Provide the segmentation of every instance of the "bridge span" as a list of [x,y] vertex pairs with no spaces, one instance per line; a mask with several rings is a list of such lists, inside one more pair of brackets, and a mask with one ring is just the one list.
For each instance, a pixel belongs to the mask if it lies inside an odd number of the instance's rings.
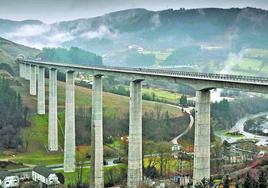
[[48,147],[50,151],[54,151],[58,150],[57,105],[57,71],[66,72],[65,126],[64,159],[64,172],[73,172],[75,169],[75,89],[74,76],[76,72],[86,72],[93,75],[92,102],[91,143],[92,150],[91,157],[91,183],[90,187],[100,188],[104,188],[103,159],[103,124],[102,101],[102,76],[111,75],[130,81],[130,99],[129,122],[128,169],[127,185],[131,188],[136,188],[140,186],[142,182],[142,81],[149,79],[165,80],[169,82],[188,85],[196,90],[195,125],[194,158],[194,165],[193,178],[194,184],[204,178],[210,178],[210,90],[218,88],[236,88],[245,91],[264,93],[268,93],[268,77],[258,77],[234,75],[201,73],[152,69],[113,67],[94,67],[46,62],[18,57],[16,61],[19,65],[19,71],[20,77],[30,81],[30,95],[37,95],[37,114],[45,114],[45,69],[49,69],[49,96],[48,115],[49,119],[48,132]]

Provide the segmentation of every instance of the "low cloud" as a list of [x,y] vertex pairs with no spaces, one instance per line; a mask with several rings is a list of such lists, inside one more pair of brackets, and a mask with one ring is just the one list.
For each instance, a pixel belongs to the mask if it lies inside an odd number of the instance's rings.
[[200,15],[205,16],[206,14],[204,10],[202,9],[197,9],[197,10]]
[[161,24],[160,18],[159,14],[154,14],[151,18],[150,20],[153,25],[154,28],[156,28],[160,26]]
[[75,37],[69,33],[67,32],[59,32],[57,33],[50,35],[52,36],[47,37],[48,43],[50,44],[54,44],[54,46],[61,46],[59,45],[65,42],[73,40]]
[[49,25],[41,24],[43,25],[25,25],[21,27],[20,27],[13,32],[7,33],[3,35],[3,37],[20,44],[36,48],[41,49],[44,47],[60,47],[63,43],[71,40],[74,39],[74,36],[67,32],[61,32]]
[[26,37],[31,37],[41,35],[46,33],[50,31],[50,27],[51,26],[42,24],[43,25],[25,25],[21,27],[14,31],[15,32],[8,33],[5,35],[7,38]]
[[63,43],[73,40],[79,37],[87,39],[102,39],[104,38],[113,39],[117,37],[118,33],[113,31],[104,25],[99,26],[97,30],[88,30],[81,34],[77,34],[83,30],[85,31],[85,28],[78,27],[74,30],[70,31],[61,30],[57,25],[49,25],[43,24],[41,25],[25,25],[9,33],[3,34],[3,37],[20,44],[36,48],[41,49],[45,47],[61,47]]
[[102,25],[95,31],[89,31],[84,33],[79,36],[84,37],[88,39],[92,39],[96,38],[100,39],[107,38],[116,38],[117,36],[117,32],[114,32],[109,29],[109,28],[104,25]]

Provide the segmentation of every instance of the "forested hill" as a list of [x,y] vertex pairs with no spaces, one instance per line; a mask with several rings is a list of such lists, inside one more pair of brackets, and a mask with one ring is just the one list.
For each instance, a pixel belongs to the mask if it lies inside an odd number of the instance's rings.
[[26,56],[33,56],[37,55],[40,51],[36,49],[32,48],[22,45],[18,44],[0,37],[0,75],[2,76],[13,75],[15,74],[15,70],[14,67],[16,66],[15,61],[14,61],[17,55],[22,54]]
[[102,65],[102,57],[90,52],[72,46],[69,50],[64,48],[44,48],[42,51],[34,48],[29,47],[19,44],[13,42],[0,37],[0,76],[5,70],[7,74],[14,75],[15,73],[15,69],[16,65],[14,61],[18,54],[22,54],[26,57],[39,57],[43,60],[50,61],[65,63],[73,64],[90,65],[98,66]]
[[0,37],[0,63],[5,63],[14,64],[14,58],[16,58],[16,56],[20,54],[24,54],[26,56],[33,56],[37,55],[40,51],[37,49],[29,47],[19,44],[13,42]]
[[42,60],[55,62],[60,63],[77,64],[91,66],[101,66],[102,64],[102,57],[95,54],[81,49],[76,47],[71,47],[69,50],[64,48],[44,48],[40,54],[37,57],[41,58]]

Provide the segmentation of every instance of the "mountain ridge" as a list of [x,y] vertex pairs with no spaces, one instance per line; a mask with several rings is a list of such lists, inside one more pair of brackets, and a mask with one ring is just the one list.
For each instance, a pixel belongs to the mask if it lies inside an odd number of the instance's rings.
[[133,8],[115,11],[110,12],[97,16],[89,17],[85,17],[74,19],[60,21],[49,23],[47,23],[41,20],[37,19],[31,19],[17,20],[4,18],[0,18],[0,22],[3,21],[7,21],[17,23],[28,23],[43,24],[52,25],[50,24],[62,23],[67,22],[80,21],[88,20],[103,17],[109,15],[124,13],[131,11],[142,11],[154,13],[157,13],[169,11],[182,11],[205,10],[243,10],[248,9],[261,11],[268,12],[268,10],[260,8],[252,7],[247,7],[239,8],[235,7],[231,8],[220,8],[212,7],[208,7],[206,8],[192,8],[188,9],[184,8],[176,9],[171,8],[167,9],[159,10],[151,10],[144,8]]
[[[4,27],[0,27],[0,35],[15,42],[40,49],[44,47],[78,47],[94,53],[99,54],[104,56],[104,63],[110,65],[126,65],[127,55],[129,50],[140,50],[139,54],[144,52],[149,53],[159,51],[164,51],[188,48],[192,46],[198,46],[202,49],[224,49],[224,56],[220,56],[221,52],[211,53],[206,57],[217,63],[219,59],[222,63],[234,53],[238,58],[241,51],[251,48],[258,49],[268,49],[268,10],[248,7],[246,8],[233,8],[229,9],[215,8],[193,9],[180,9],[176,10],[170,9],[158,11],[152,11],[144,9],[131,9],[113,12],[100,16],[92,18],[85,18],[48,24],[33,21],[33,25],[19,23],[19,26],[10,27],[7,31]],[[172,64],[178,64],[178,58],[174,56]],[[201,51],[199,56],[203,57],[207,53]],[[181,60],[179,64],[188,63]],[[186,57],[191,60],[192,56]],[[199,59],[198,55],[195,59]],[[192,64],[196,64],[195,60]]]

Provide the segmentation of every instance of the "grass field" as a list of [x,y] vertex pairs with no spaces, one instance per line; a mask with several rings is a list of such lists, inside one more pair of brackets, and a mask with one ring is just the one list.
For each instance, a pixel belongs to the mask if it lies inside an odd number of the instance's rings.
[[266,60],[264,60],[268,58],[268,50],[266,49],[260,49],[248,48],[250,49],[245,49],[242,54],[243,54],[242,57],[234,57],[225,62],[225,67],[229,67],[231,71],[232,74],[253,75],[257,75],[255,74],[259,73],[263,74],[268,73],[268,68]]
[[224,133],[224,135],[228,137],[241,138],[245,137],[243,134],[239,133],[232,133],[227,131],[227,132]]
[[150,94],[154,93],[157,98],[162,100],[165,101],[173,103],[178,103],[179,99],[181,96],[181,94],[165,90],[156,88],[143,88],[142,92],[146,94]]
[[[24,143],[27,143],[27,151],[24,153],[16,153],[15,156],[10,155],[0,156],[0,160],[3,159],[8,159],[28,164],[36,164],[41,165],[54,164],[58,164],[63,162],[63,151],[55,152],[47,152],[48,123],[48,115],[36,115],[36,103],[37,101],[35,96],[29,96],[28,92],[29,85],[28,81],[23,81],[23,87],[14,87],[21,94],[23,101],[30,109],[30,114],[31,126],[22,130],[22,135]],[[109,93],[103,92],[103,101],[105,112],[111,115],[115,114],[120,116],[122,114],[128,112],[129,106],[129,97],[121,96]],[[58,82],[58,102],[59,114],[58,112],[59,126],[58,132],[59,140],[59,145],[63,148],[64,113],[65,99],[65,82]],[[91,107],[91,90],[89,89],[77,86],[75,100],[76,98],[76,108],[83,107]],[[181,111],[173,107],[163,104],[157,104],[153,102],[147,101],[143,101],[143,112],[148,111],[154,111],[156,106],[156,105],[160,105],[163,111],[169,111],[170,116],[180,116],[182,115]],[[78,158],[79,155],[89,151],[89,146],[83,147],[77,147]],[[46,85],[46,99],[48,95],[48,85]],[[159,95],[165,95],[165,91],[161,92],[159,89]],[[169,98],[173,98],[172,94],[170,94]],[[48,99],[45,104],[48,105]]]
[[[115,166],[111,167],[105,166],[104,169],[104,182],[108,182],[109,175],[109,171],[113,169],[113,176],[114,180],[115,180],[121,176],[123,176],[122,172],[126,172],[127,170],[127,165],[123,164],[118,164]],[[65,179],[65,185],[73,185],[77,183],[80,172],[81,172],[80,169],[76,169],[76,172],[70,173],[64,173]],[[90,168],[86,167],[84,167],[82,171],[82,183],[84,183],[88,184],[89,182],[90,172]],[[56,172],[60,172],[63,173],[62,169]]]
[[[179,99],[182,95],[182,94],[166,90],[162,89],[149,87],[150,88],[146,87],[143,87],[142,89],[142,93],[145,94],[151,95],[152,97],[152,94],[155,94],[155,97],[163,101],[171,103],[178,103]],[[128,90],[129,88],[129,86],[123,86],[126,87]]]
[[239,60],[241,59],[232,60],[229,62],[228,62],[230,66],[236,67],[240,69],[244,70],[259,71],[262,65],[262,62],[259,60],[247,58],[246,58]]

